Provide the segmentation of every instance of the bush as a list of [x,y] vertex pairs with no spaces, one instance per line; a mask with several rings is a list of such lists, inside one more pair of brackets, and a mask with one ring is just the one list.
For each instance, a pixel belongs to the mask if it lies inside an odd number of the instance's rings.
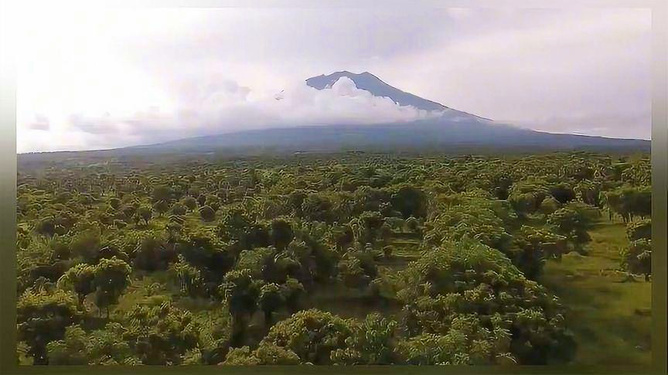
[[211,222],[215,220],[216,216],[215,212],[212,207],[206,206],[204,206],[199,209],[200,217],[206,222]]
[[187,213],[188,208],[184,205],[180,203],[176,203],[172,206],[171,210],[172,214],[179,216],[184,215]]
[[19,297],[17,306],[18,332],[18,340],[24,341],[30,345],[29,354],[33,356],[35,364],[48,364],[47,343],[63,338],[67,327],[80,321],[84,315],[84,311],[80,307],[77,297],[74,293],[57,289],[53,290],[43,289],[29,289]]
[[297,355],[301,363],[324,364],[332,364],[330,357],[332,351],[346,348],[346,339],[352,335],[351,322],[329,313],[314,309],[299,311],[287,319],[280,321],[272,327],[267,335],[262,341],[260,346],[271,345],[291,351]]
[[[403,287],[398,293],[398,298],[405,304],[402,325],[409,337],[425,334],[449,335],[453,325],[465,316],[474,315],[467,322],[478,322],[490,332],[505,330],[511,332],[509,351],[519,364],[539,364],[567,362],[573,357],[575,344],[571,335],[564,325],[563,311],[556,299],[537,283],[526,278],[503,253],[470,239],[465,239],[460,243],[451,242],[424,254],[421,258],[411,264],[403,273]],[[487,344],[496,347],[497,335],[487,336]],[[506,349],[490,353],[494,359],[496,355],[505,355]]]
[[621,253],[622,259],[621,264],[622,268],[633,274],[641,274],[645,276],[645,280],[649,280],[649,276],[651,275],[651,257],[652,253],[651,240],[645,239],[637,239],[639,240],[632,241],[627,248],[623,249]]
[[189,197],[185,197],[182,201],[182,204],[190,210],[194,210],[197,206],[198,204],[197,200],[193,197],[191,196],[187,196]]
[[627,226],[627,236],[630,241],[635,241],[641,239],[645,239],[650,240],[652,231],[651,223],[651,219],[645,219],[637,221],[631,222]]

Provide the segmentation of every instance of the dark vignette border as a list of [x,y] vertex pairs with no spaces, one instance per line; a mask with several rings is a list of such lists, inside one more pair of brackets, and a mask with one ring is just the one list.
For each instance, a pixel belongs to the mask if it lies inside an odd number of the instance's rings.
[[[387,0],[373,4],[370,0],[331,0],[318,3],[301,0],[255,0],[250,4],[241,0],[166,0],[162,1],[90,0],[85,4],[112,7],[193,7],[208,8],[241,7],[253,8],[260,7],[339,7],[358,8],[362,11],[373,11],[373,7],[394,7],[398,9],[408,6],[459,7],[509,7],[540,8],[589,7],[652,8],[653,50],[652,157],[653,221],[653,288],[652,293],[653,335],[652,342],[653,364],[650,368],[597,366],[495,367],[454,367],[362,366],[351,367],[317,366],[281,367],[269,366],[247,367],[193,366],[165,367],[137,366],[97,367],[93,370],[108,374],[156,374],[160,373],[199,374],[215,373],[240,374],[281,374],[285,373],[310,374],[358,373],[363,374],[439,374],[446,372],[469,374],[534,373],[547,374],[574,374],[651,373],[664,374],[668,371],[666,359],[667,258],[668,144],[668,57],[667,41],[668,4],[660,0],[472,0]],[[0,39],[0,195],[0,374],[67,374],[71,373],[84,374],[92,370],[91,366],[16,366],[16,251],[15,247],[16,225],[16,71],[12,53],[13,31],[3,25]],[[3,19],[8,16],[8,0],[1,0],[0,11]],[[71,4],[71,0],[60,0],[61,4]]]

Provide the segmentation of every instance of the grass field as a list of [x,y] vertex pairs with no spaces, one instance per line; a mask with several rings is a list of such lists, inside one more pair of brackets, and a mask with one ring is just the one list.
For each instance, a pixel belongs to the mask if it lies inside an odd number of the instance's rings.
[[559,296],[563,303],[569,310],[567,319],[579,345],[575,362],[579,364],[594,365],[649,365],[651,361],[651,282],[645,282],[642,277],[635,277],[636,281],[624,281],[627,275],[618,271],[620,259],[619,251],[627,245],[626,227],[623,223],[600,221],[590,233],[592,240],[587,249],[589,255],[583,256],[574,253],[564,256],[562,262],[550,261],[546,266],[542,281],[545,286]]

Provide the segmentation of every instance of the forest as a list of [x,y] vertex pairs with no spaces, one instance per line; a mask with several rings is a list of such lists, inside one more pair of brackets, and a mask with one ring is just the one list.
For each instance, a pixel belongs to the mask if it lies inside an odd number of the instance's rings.
[[[19,364],[52,365],[532,365],[608,362],[616,351],[645,362],[650,355],[649,292],[651,285],[651,172],[649,154],[609,154],[577,151],[520,155],[408,155],[373,153],[303,154],[239,158],[195,156],[168,158],[117,157],[102,159],[73,158],[19,165],[17,207],[17,360]],[[595,322],[624,322],[624,328],[596,327]]]

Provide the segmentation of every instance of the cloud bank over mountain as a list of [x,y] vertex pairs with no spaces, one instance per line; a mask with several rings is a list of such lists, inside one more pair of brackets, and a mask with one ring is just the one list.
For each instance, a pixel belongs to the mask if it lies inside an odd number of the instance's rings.
[[[422,110],[409,106],[400,106],[388,98],[375,96],[366,90],[358,89],[352,80],[342,76],[330,89],[318,90],[307,86],[305,82],[298,82],[277,93],[257,93],[232,81],[224,81],[214,85],[209,82],[185,81],[179,93],[183,95],[180,107],[168,112],[155,107],[128,113],[73,113],[67,120],[68,130],[79,135],[80,139],[90,139],[105,138],[109,147],[128,145],[126,140],[131,140],[131,144],[146,144],[195,136],[274,127],[289,127],[343,124],[358,125],[380,123],[409,122],[439,116],[438,112]],[[30,129],[36,131],[48,130],[43,124],[49,121],[42,117],[31,124]]]

